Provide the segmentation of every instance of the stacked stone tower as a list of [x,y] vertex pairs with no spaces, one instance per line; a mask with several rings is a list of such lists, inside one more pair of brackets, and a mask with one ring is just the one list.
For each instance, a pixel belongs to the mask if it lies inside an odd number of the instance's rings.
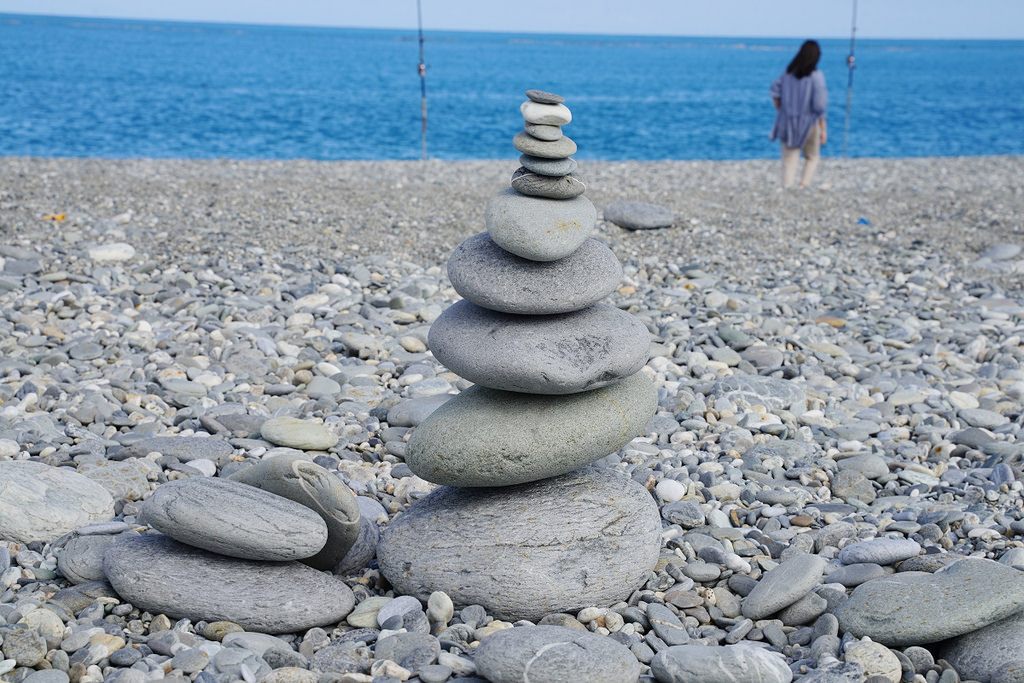
[[463,299],[447,309],[432,327],[428,343],[438,361],[475,384],[434,412],[416,428],[408,445],[407,464],[420,477],[443,486],[415,504],[388,528],[377,551],[382,572],[399,592],[426,599],[433,590],[446,591],[457,604],[481,604],[499,618],[536,620],[549,613],[621,601],[645,581],[659,554],[661,524],[656,504],[644,488],[616,470],[587,466],[620,448],[641,433],[657,406],[657,391],[642,369],[648,359],[649,333],[643,324],[623,310],[598,302],[615,289],[623,274],[615,255],[591,235],[597,214],[576,171],[576,144],[561,132],[572,116],[560,96],[531,89],[521,107],[526,126],[512,141],[522,155],[509,187],[491,198],[484,213],[487,232],[470,237],[455,249],[447,266],[451,282]]

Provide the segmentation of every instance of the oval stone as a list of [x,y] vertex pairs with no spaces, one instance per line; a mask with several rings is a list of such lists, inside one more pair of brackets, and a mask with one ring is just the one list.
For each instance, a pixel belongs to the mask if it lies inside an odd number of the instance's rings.
[[550,159],[532,156],[528,154],[521,154],[519,160],[521,165],[528,170],[538,174],[550,176],[560,176],[567,175],[574,172],[578,168],[578,163],[574,158],[570,157],[562,159]]
[[733,645],[717,646],[694,644],[674,646],[661,650],[651,662],[651,670],[659,683],[690,683],[696,681],[703,683],[791,683],[793,675],[784,657],[779,653],[747,643],[741,643]]
[[626,646],[608,637],[585,631],[552,625],[518,627],[499,631],[481,640],[473,659],[479,672],[493,683],[519,683],[523,681],[544,681],[548,683],[574,683],[581,680],[596,683],[633,683],[639,679],[641,664]]
[[519,315],[493,311],[463,300],[449,307],[432,325],[429,332],[429,346],[436,359],[451,371],[476,384],[496,389],[537,394],[571,394],[609,385],[637,372],[649,360],[650,332],[639,319],[613,306],[599,303],[575,312],[549,315]]
[[484,232],[464,240],[453,252],[448,262],[448,276],[455,290],[464,298],[482,307],[501,312],[533,315],[571,312],[582,309],[610,294],[622,279],[622,268],[614,253],[601,241],[590,238],[569,256],[554,262],[541,262],[525,259],[502,249]]
[[327,526],[318,514],[308,508],[288,499],[246,484],[218,478],[191,478],[170,481],[159,486],[145,502],[141,510],[142,521],[177,541],[224,555],[246,559],[282,561],[309,557],[319,552],[327,541]]
[[355,600],[351,589],[340,579],[297,562],[265,562],[226,557],[182,544],[162,534],[123,539],[107,550],[104,557],[104,570],[111,585],[122,599],[143,610],[196,621],[231,621],[248,630],[275,634],[302,631],[318,626],[339,623],[352,609]]
[[361,528],[359,507],[355,496],[342,481],[325,468],[298,454],[282,454],[274,457],[263,459],[255,465],[233,475],[231,479],[269,492],[295,502],[315,512],[326,523],[327,539],[321,550],[313,556],[302,559],[303,563],[321,569],[328,570],[340,563],[358,539]]
[[524,121],[524,131],[538,139],[546,141],[556,141],[564,134],[559,126],[531,124]]
[[520,109],[522,115],[527,123],[543,125],[563,126],[569,124],[572,119],[571,111],[564,104],[558,103],[553,104],[536,102],[528,99],[522,103]]
[[553,261],[566,257],[578,248],[591,234],[596,224],[596,210],[592,203],[584,196],[561,200],[525,196],[510,187],[491,197],[485,210],[485,223],[487,230],[494,242],[504,249],[521,257],[537,261]]
[[536,89],[528,89],[525,94],[532,101],[544,104],[559,104],[564,102],[564,97],[556,94]]
[[619,201],[611,203],[604,209],[603,214],[604,219],[624,228],[633,230],[644,229],[654,229],[672,226],[675,219],[672,211],[662,206],[646,202],[632,201]]
[[933,573],[903,572],[866,582],[855,588],[850,597],[835,610],[842,631],[848,631],[858,638],[864,636],[890,647],[933,643],[974,631],[1017,613],[1024,604],[1024,573],[989,559],[967,557]]
[[331,432],[321,423],[307,420],[301,420],[293,417],[281,416],[271,418],[262,423],[260,430],[261,436],[268,441],[276,445],[306,450],[326,450],[338,443],[339,436]]
[[516,149],[524,154],[549,159],[562,159],[570,157],[577,152],[577,145],[572,139],[564,135],[555,141],[546,141],[535,138],[524,131],[516,134],[513,139],[513,144]]
[[501,619],[535,621],[552,612],[574,612],[588,605],[607,606],[624,599],[645,582],[659,555],[661,525],[655,501],[643,486],[615,470],[587,467],[562,476],[522,485],[488,489],[442,487],[415,503],[385,530],[378,551],[379,567],[398,593],[427,600],[433,591],[445,591],[459,607],[476,603],[485,607],[488,614]]
[[520,167],[512,176],[511,185],[519,193],[530,196],[557,199],[570,199],[582,195],[586,190],[586,184],[577,175],[568,175],[557,177],[538,174],[527,171],[524,167]]
[[641,371],[615,384],[600,389],[563,396],[525,394],[472,386],[445,404],[414,430],[408,443],[406,463],[421,478],[443,485],[476,487],[487,486],[506,486],[563,474],[614,452],[641,433],[657,408],[657,393],[651,380]]
[[0,461],[0,539],[24,544],[35,540],[50,541],[78,528],[89,524],[111,520],[114,516],[114,501],[110,493],[98,483],[68,468],[57,467],[34,461]]

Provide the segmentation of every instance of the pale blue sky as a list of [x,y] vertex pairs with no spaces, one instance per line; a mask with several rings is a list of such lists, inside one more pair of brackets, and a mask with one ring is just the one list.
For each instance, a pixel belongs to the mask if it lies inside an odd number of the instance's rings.
[[[849,36],[852,0],[520,0],[500,3],[492,0],[422,0],[424,29],[445,29],[524,32],[662,35],[824,38]],[[49,14],[124,18],[355,27],[416,28],[416,0],[183,0],[0,0],[0,13]],[[864,38],[1003,38],[1024,39],[1024,0],[858,0],[858,36]]]

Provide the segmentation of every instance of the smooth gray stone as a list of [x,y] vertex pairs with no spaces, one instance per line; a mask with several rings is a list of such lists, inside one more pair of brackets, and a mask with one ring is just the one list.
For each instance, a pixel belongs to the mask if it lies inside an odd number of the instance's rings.
[[855,563],[841,567],[827,575],[827,583],[838,583],[848,587],[854,587],[871,580],[883,577],[886,573],[884,569],[879,564],[873,563]]
[[[106,579],[103,570],[103,556],[106,550],[118,540],[121,535],[115,534],[93,535],[80,535],[74,534],[62,546],[57,556],[59,572],[72,583],[77,584]],[[131,531],[125,535],[138,535],[137,532]]]
[[485,227],[496,244],[507,251],[527,259],[538,261],[553,261],[566,257],[578,248],[592,233],[596,224],[596,209],[587,197],[581,196],[565,200],[559,200],[525,196],[510,187],[491,197],[485,209]]
[[164,437],[150,437],[131,442],[115,452],[107,453],[112,460],[122,460],[129,457],[144,457],[151,452],[158,452],[164,455],[174,457],[183,462],[189,462],[196,459],[209,459],[223,465],[234,452],[234,448],[226,441],[220,438],[210,437],[168,436]]
[[670,227],[676,220],[671,210],[656,204],[636,201],[617,201],[608,205],[603,212],[604,219],[611,222],[620,227],[632,230]]
[[771,409],[788,409],[794,405],[801,406],[801,411],[806,409],[806,395],[797,383],[783,379],[750,375],[734,375],[714,383],[712,390],[713,395],[738,400],[742,400],[751,405],[761,404]]
[[831,489],[834,497],[844,500],[858,500],[868,505],[876,499],[877,494],[869,479],[854,470],[841,470],[832,478]]
[[441,651],[440,643],[436,637],[428,634],[412,632],[394,634],[381,639],[376,642],[374,649],[375,659],[387,659],[399,663],[408,656],[418,650],[425,650],[431,652],[435,662]]
[[797,626],[810,623],[823,614],[828,609],[828,602],[812,591],[779,612],[777,617],[787,626]]
[[318,553],[327,541],[328,531],[323,519],[309,508],[275,494],[235,481],[216,478],[191,478],[169,481],[158,487],[144,503],[140,516],[141,521],[182,543],[232,557],[253,560],[285,561],[310,557]]
[[247,630],[274,634],[300,631],[341,621],[354,607],[354,595],[346,584],[330,575],[296,562],[272,562],[245,560],[227,557],[188,546],[161,535],[146,535],[122,540],[106,551],[104,558],[104,568],[111,585],[123,599],[142,609],[176,618],[188,618],[194,621],[232,621]]
[[838,469],[842,471],[845,470],[852,470],[857,472],[869,479],[877,479],[888,474],[889,469],[885,459],[880,456],[869,454],[865,454],[837,460]]
[[28,675],[21,683],[69,683],[70,678],[66,672],[56,669],[45,669],[36,671]]
[[98,483],[68,468],[57,467],[34,461],[2,461],[0,465],[0,539],[17,543],[26,543],[37,540],[51,541],[79,527],[94,523],[110,521],[114,516],[114,501],[111,495]]
[[1024,573],[991,560],[968,557],[932,573],[904,572],[867,582],[855,588],[849,599],[834,610],[842,629],[859,638],[864,636],[890,647],[927,644],[962,635],[1006,618],[1020,610],[1024,604]]
[[789,683],[792,679],[792,673],[785,659],[780,654],[764,648],[744,643],[720,646],[702,645],[683,645],[670,647],[656,654],[650,665],[658,683],[775,683]]
[[540,140],[547,141],[555,141],[559,139],[563,136],[563,132],[560,126],[554,125],[532,124],[524,121],[524,129],[526,133]]
[[651,380],[641,371],[611,386],[565,396],[532,395],[472,386],[444,405],[414,430],[408,443],[406,462],[412,471],[427,481],[450,486],[508,486],[565,473],[601,458],[617,450],[641,433],[657,407],[657,394]]
[[513,139],[513,146],[522,153],[537,157],[553,159],[568,158],[577,152],[577,145],[573,140],[564,134],[558,139],[554,141],[547,141],[536,138],[523,131],[516,134]]
[[507,313],[535,315],[565,313],[582,309],[612,293],[622,278],[622,268],[615,254],[600,240],[589,238],[571,254],[557,261],[545,262],[532,261],[515,255],[499,247],[484,231],[466,239],[452,253],[447,266],[449,279],[457,292],[466,299],[484,308]]
[[902,538],[876,538],[870,540],[853,543],[842,548],[838,555],[839,561],[845,564],[866,563],[874,563],[880,565],[889,565],[918,555],[923,548],[914,540]]
[[432,324],[429,334],[429,346],[436,359],[451,371],[478,385],[501,390],[534,394],[561,395],[587,391],[612,384],[639,371],[648,361],[651,336],[646,326],[639,319],[616,307],[599,303],[575,312],[547,315],[516,315],[488,310],[462,299],[451,306]]
[[680,645],[689,641],[690,637],[680,619],[669,609],[663,605],[652,603],[647,607],[647,617],[655,633],[668,645]]
[[326,523],[327,539],[321,550],[301,561],[318,569],[329,570],[343,560],[360,535],[360,510],[355,496],[341,480],[325,468],[308,460],[300,454],[282,454],[270,458],[266,458],[251,467],[232,475],[231,479],[269,492],[299,504],[316,513]]
[[519,159],[521,166],[531,172],[546,176],[564,176],[572,173],[577,169],[578,165],[577,161],[571,157],[562,159],[548,159],[541,157],[536,157],[526,154],[522,154]]
[[742,612],[745,617],[756,620],[765,618],[791,605],[806,595],[820,582],[826,561],[823,557],[810,554],[798,554],[790,557],[764,575],[753,589],[742,601]]
[[550,612],[576,612],[584,606],[608,606],[627,597],[646,581],[660,551],[661,524],[655,501],[642,485],[613,470],[588,467],[530,484],[487,489],[442,487],[415,503],[385,529],[377,554],[381,571],[398,592],[426,600],[433,591],[445,591],[458,606],[480,604],[496,619],[536,621]]
[[564,97],[553,93],[536,89],[528,89],[525,94],[528,98],[535,102],[543,104],[560,104],[565,101]]
[[511,179],[512,188],[521,194],[536,197],[563,200],[571,199],[582,195],[586,190],[586,183],[577,175],[565,175],[557,177],[534,173],[520,167],[514,173]]
[[478,671],[493,683],[521,683],[525,681],[543,681],[547,683],[572,683],[578,681],[597,683],[633,683],[638,680],[641,666],[627,647],[610,638],[585,631],[557,626],[523,626],[496,632],[481,641],[474,658]]
[[376,550],[379,539],[379,530],[376,522],[364,516],[360,520],[360,526],[359,533],[355,541],[343,558],[332,570],[336,573],[342,575],[359,574],[376,556]]
[[416,426],[442,405],[455,396],[446,393],[402,400],[388,410],[387,419],[390,426],[409,427]]
[[980,681],[989,681],[1001,666],[1024,659],[1024,611],[1013,616],[975,631],[967,633],[942,644],[937,652],[937,656],[949,662],[964,679],[972,679]]

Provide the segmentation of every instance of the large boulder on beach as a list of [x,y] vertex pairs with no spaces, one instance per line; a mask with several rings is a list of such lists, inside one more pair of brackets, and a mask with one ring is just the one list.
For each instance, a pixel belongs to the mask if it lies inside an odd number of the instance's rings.
[[[355,496],[341,480],[325,468],[298,454],[282,454],[262,460],[255,465],[232,475],[231,479],[255,487],[297,503],[316,513],[325,523],[327,531],[327,540],[319,552],[302,560],[305,564],[321,569],[331,569],[340,563],[357,542],[361,532],[360,510]],[[368,540],[374,530],[365,530],[364,534]]]
[[640,663],[628,648],[616,640],[590,632],[554,625],[518,627],[499,631],[482,640],[474,655],[474,661],[479,672],[493,683],[519,683],[523,681],[543,681],[547,683],[572,683],[585,680],[590,683],[633,683],[638,680],[641,668]]
[[554,261],[570,255],[591,235],[596,223],[596,210],[591,201],[582,195],[571,199],[555,199],[527,196],[519,193],[511,187],[492,196],[485,209],[485,225],[492,239],[502,248],[521,257],[537,261]]
[[449,280],[460,295],[478,306],[506,313],[539,315],[570,312],[585,308],[610,294],[622,279],[622,268],[615,254],[600,240],[589,238],[571,254],[562,259],[551,262],[534,261],[517,256],[501,248],[484,231],[465,240],[452,252],[447,265]]
[[974,631],[1015,614],[1024,607],[1024,572],[988,559],[967,557],[933,573],[919,572],[904,572],[866,582],[858,586],[847,600],[835,610],[841,629],[859,637],[867,636],[875,641],[891,647],[933,643]]
[[553,315],[520,315],[494,312],[464,300],[451,305],[434,323],[429,333],[429,346],[436,359],[453,372],[479,385],[496,389],[534,394],[570,394],[602,387],[616,382],[639,371],[648,360],[651,336],[646,326],[635,316],[608,304],[595,304],[579,311]]
[[507,486],[563,474],[613,453],[641,433],[657,409],[657,395],[652,382],[642,371],[610,386],[565,396],[550,396],[503,391],[473,385],[440,407],[414,430],[406,451],[406,462],[413,472],[427,481],[449,486]]
[[[937,647],[938,656],[948,661],[963,678],[981,681],[991,681],[999,669],[1005,665],[1012,663],[1020,663],[1024,658],[1024,611],[1008,618],[950,640]],[[1024,667],[1020,667],[1018,675],[1024,675]]]
[[380,569],[398,593],[414,596],[425,602],[433,591],[445,591],[457,605],[480,604],[498,619],[535,621],[552,612],[574,611],[589,605],[607,606],[625,598],[645,581],[659,554],[661,525],[656,502],[643,486],[617,471],[590,467],[529,484],[487,489],[441,487],[414,504],[385,530],[377,552]]
[[179,543],[164,535],[147,535],[122,540],[108,549],[104,556],[104,570],[111,585],[123,600],[152,613],[163,613],[173,618],[188,618],[194,621],[231,621],[249,630],[271,633],[295,632],[339,622],[352,610],[355,601],[351,590],[342,580],[297,562],[266,562],[227,557]]
[[34,461],[0,461],[0,540],[24,543],[36,540],[50,541],[87,524],[111,520],[114,516],[114,499],[103,486],[69,468],[57,467]]

